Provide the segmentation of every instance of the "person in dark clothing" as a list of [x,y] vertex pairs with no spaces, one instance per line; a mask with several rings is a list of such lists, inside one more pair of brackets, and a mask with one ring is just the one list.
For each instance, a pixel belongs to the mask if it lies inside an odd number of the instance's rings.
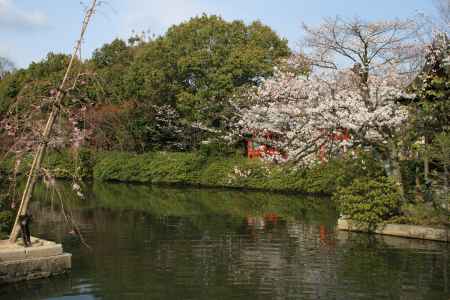
[[19,216],[19,222],[21,230],[22,239],[25,246],[26,247],[31,247],[31,236],[30,232],[29,225],[31,222],[32,218],[30,214],[27,214]]

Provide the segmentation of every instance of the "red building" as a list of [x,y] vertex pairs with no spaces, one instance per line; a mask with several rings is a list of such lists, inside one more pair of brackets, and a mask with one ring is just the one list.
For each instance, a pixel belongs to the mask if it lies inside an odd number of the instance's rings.
[[[326,134],[329,140],[337,142],[341,142],[345,141],[348,142],[351,138],[349,134],[349,132],[347,128],[343,128],[345,129],[339,129],[334,132]],[[326,155],[327,149],[326,145],[323,144],[320,148],[319,154],[321,162],[326,160]],[[344,147],[344,153],[346,149]]]
[[[247,157],[251,159],[260,157],[265,156],[273,157],[280,156],[284,159],[287,159],[287,155],[283,150],[279,149],[274,146],[274,142],[279,138],[276,134],[269,132],[260,132],[254,129],[253,131],[244,135],[246,148]],[[338,142],[349,141],[351,138],[348,129],[338,129],[331,133],[329,133],[324,130],[323,133],[329,139],[327,140]],[[326,160],[327,147],[325,144],[320,147],[319,154],[318,152],[321,162]]]
[[283,151],[276,148],[273,144],[277,137],[276,135],[270,132],[265,132],[261,133],[254,131],[245,135],[244,134],[247,156],[249,159],[265,156],[273,157],[280,156],[286,159],[287,155]]

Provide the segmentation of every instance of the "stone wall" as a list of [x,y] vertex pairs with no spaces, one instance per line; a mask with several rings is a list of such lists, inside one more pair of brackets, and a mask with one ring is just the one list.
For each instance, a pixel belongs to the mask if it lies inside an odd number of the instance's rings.
[[32,238],[32,247],[23,247],[20,241],[14,244],[9,243],[9,241],[0,241],[0,285],[8,283],[41,278],[67,273],[71,268],[71,254],[64,253],[61,244],[57,244],[53,242]]

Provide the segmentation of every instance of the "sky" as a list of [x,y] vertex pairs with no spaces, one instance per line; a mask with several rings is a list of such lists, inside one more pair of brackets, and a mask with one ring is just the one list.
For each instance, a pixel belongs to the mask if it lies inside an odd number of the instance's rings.
[[[430,15],[435,13],[432,0],[159,0],[104,0],[101,4],[88,30],[83,46],[82,57],[89,58],[93,50],[117,38],[127,39],[133,32],[147,31],[156,35],[162,34],[171,26],[203,13],[220,15],[227,20],[241,19],[248,23],[259,20],[274,29],[280,36],[288,39],[291,47],[295,49],[302,37],[301,24],[318,25],[323,18],[337,15],[350,18],[357,16],[367,20],[403,19],[419,13]],[[63,53],[70,53],[78,36],[85,8],[89,4],[90,0],[0,0],[0,55],[9,59],[18,67],[25,67],[32,62],[42,60],[48,52]]]

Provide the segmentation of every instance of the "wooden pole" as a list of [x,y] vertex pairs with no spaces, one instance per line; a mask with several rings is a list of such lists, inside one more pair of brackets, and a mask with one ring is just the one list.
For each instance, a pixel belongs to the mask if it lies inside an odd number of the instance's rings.
[[77,41],[63,79],[58,90],[53,104],[52,109],[43,132],[40,143],[37,149],[29,172],[27,182],[22,197],[21,202],[15,221],[9,240],[12,244],[16,242],[20,230],[19,221],[19,217],[24,215],[27,213],[28,205],[32,196],[38,176],[38,172],[40,169],[43,157],[45,153],[52,130],[55,121],[60,111],[61,105],[66,93],[65,92],[65,86],[74,62],[81,47],[82,42],[90,20],[94,13],[97,4],[97,0],[93,0],[92,4],[86,13],[83,21],[81,30],[80,37]]

